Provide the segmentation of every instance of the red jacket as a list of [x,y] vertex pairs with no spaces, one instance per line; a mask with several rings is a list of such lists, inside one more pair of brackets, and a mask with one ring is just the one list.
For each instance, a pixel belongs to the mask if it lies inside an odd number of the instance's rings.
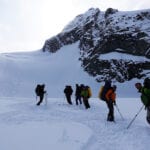
[[109,89],[106,94],[106,98],[108,101],[111,100],[114,102],[115,102],[116,96],[116,94],[114,90],[113,89]]

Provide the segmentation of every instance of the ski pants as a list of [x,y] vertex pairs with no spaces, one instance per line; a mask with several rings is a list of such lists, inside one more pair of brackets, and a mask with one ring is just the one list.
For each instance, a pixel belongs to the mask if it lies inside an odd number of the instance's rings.
[[106,102],[107,106],[109,110],[107,117],[107,121],[114,121],[114,110],[113,101],[111,100],[107,101]]
[[70,94],[66,94],[66,97],[68,104],[72,105],[71,96]]
[[36,104],[39,105],[42,103],[44,96],[44,94],[43,94],[39,96],[40,98],[39,102]]
[[81,97],[80,95],[76,95],[76,99],[75,99],[76,101],[76,105],[78,105],[78,100],[80,104],[82,104]]
[[87,97],[83,97],[83,102],[86,109],[90,108],[89,102]]
[[150,124],[150,106],[148,106],[147,109],[147,114],[146,118],[148,123]]

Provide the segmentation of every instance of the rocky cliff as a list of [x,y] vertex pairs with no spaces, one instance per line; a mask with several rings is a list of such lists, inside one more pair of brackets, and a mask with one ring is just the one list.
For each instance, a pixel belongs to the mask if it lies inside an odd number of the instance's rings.
[[[82,66],[87,73],[92,76],[95,77],[98,82],[108,79],[120,82],[128,81],[134,78],[140,79],[146,76],[150,76],[150,14],[150,10],[144,10],[125,12],[121,12],[115,9],[109,8],[104,12],[101,11],[97,8],[91,8],[86,12],[78,16],[71,22],[66,26],[62,32],[55,36],[45,41],[43,48],[43,52],[48,51],[52,53],[59,51],[59,49],[65,45],[72,44],[78,41],[79,42],[80,56],[79,60],[82,62]],[[102,59],[103,54],[112,54],[110,58]],[[136,56],[141,56],[141,60],[135,60],[134,57],[138,57]],[[114,54],[127,54],[125,55],[118,55],[119,57],[114,57]]]

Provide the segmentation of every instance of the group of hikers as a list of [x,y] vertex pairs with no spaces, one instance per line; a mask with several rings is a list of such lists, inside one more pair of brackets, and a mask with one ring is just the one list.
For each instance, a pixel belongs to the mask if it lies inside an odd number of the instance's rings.
[[[109,110],[107,117],[107,121],[114,121],[114,109],[113,105],[117,103],[115,102],[116,98],[116,94],[115,92],[117,87],[116,86],[116,85],[111,86],[111,81],[109,80],[110,81],[105,81],[105,85],[101,87],[101,88],[99,92],[99,98],[106,102],[107,106]],[[75,95],[75,99],[76,105],[81,104],[82,104],[82,101],[85,107],[85,109],[89,109],[90,108],[89,99],[92,95],[91,88],[89,86],[81,84],[81,85],[76,84]],[[68,104],[72,105],[71,97],[73,92],[73,90],[71,86],[67,85],[64,90],[64,91]]]
[[[76,105],[81,104],[82,104],[82,101],[86,109],[90,108],[89,99],[92,95],[91,90],[92,89],[88,86],[86,86],[82,84],[80,85],[76,84],[75,97],[75,99]],[[67,85],[64,90],[64,93],[66,97],[66,99],[68,103],[68,104],[72,105],[71,96],[73,92],[73,90],[71,86]]]
[[[104,86],[101,86],[98,96],[101,100],[105,101],[108,108],[107,121],[115,121],[114,114],[114,105],[116,105],[116,91],[117,87],[116,85],[112,85],[112,83],[109,79],[107,82],[106,80]],[[149,124],[150,122],[150,78],[145,78],[143,85],[140,83],[136,83],[135,86],[141,94],[141,100],[147,111],[147,115],[146,118]],[[91,89],[89,86],[81,84],[82,85],[76,84],[75,95],[75,101],[76,105],[82,104],[83,103],[85,107],[85,109],[89,109],[90,108],[89,99],[92,95]],[[40,85],[38,84],[36,87],[35,91],[37,96],[39,96],[39,100],[37,103],[38,106],[42,103],[44,96],[45,93],[46,95],[45,86],[44,84]],[[73,104],[71,98],[73,91],[72,87],[70,85],[66,85],[65,89],[63,91],[66,97],[67,103],[71,105]]]

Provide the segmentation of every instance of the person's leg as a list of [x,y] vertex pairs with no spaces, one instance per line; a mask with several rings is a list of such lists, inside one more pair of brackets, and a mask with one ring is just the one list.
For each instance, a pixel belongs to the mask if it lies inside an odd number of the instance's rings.
[[110,102],[110,121],[114,121],[114,109],[113,104],[114,103]]
[[88,108],[87,105],[87,98],[84,97],[83,100],[84,105],[86,109]]
[[148,123],[150,124],[150,106],[148,106],[147,109],[147,114],[146,118]]
[[78,97],[77,95],[75,101],[76,99],[76,105],[78,105]]
[[71,106],[72,104],[71,99],[71,95],[67,95],[67,101]]
[[79,96],[79,101],[81,105],[82,103],[81,96]]
[[44,96],[45,95],[40,95],[40,97],[39,95],[40,99],[38,103],[36,104],[39,105],[42,103]]
[[111,120],[110,119],[110,109],[109,102],[107,101],[105,101],[108,108],[107,121]]
[[90,108],[89,99],[87,97],[87,108]]
[[110,101],[108,101],[106,102],[109,110],[107,118],[107,121],[114,121],[114,112],[113,103]]

